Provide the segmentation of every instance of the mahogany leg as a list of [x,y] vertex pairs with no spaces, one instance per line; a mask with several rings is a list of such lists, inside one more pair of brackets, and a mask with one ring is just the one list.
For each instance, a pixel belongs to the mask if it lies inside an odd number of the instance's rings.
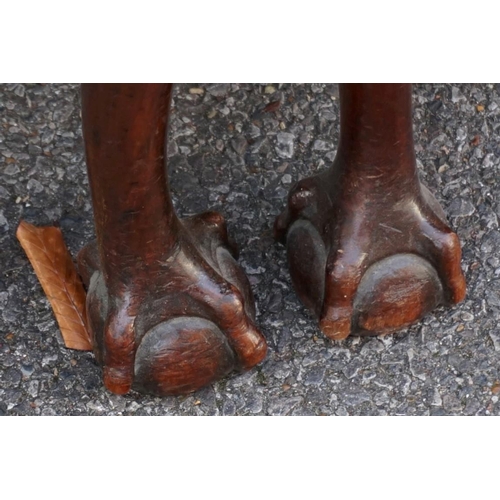
[[331,168],[327,171],[299,182],[291,189],[286,210],[276,219],[275,228],[277,238],[286,243],[291,276],[299,297],[319,318],[321,331],[334,340],[344,339],[351,333],[369,335],[390,333],[417,320],[439,304],[454,304],[465,297],[465,281],[460,267],[461,251],[458,237],[447,225],[443,211],[431,193],[419,182],[413,142],[411,103],[411,84],[345,84],[340,86],[341,130],[338,152]]
[[172,84],[83,84],[82,89],[82,114],[86,156],[93,202],[97,240],[79,253],[79,268],[88,288],[87,307],[96,358],[103,365],[105,386],[112,392],[123,394],[132,389],[156,395],[178,394],[191,392],[237,369],[248,369],[265,358],[266,342],[254,323],[253,298],[247,278],[235,261],[235,251],[229,242],[223,217],[212,211],[183,220],[176,216],[169,193],[166,163],[166,141]]

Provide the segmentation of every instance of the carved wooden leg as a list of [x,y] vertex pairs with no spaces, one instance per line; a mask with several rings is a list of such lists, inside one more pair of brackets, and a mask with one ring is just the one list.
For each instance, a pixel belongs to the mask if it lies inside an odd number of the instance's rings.
[[411,86],[398,84],[345,84],[340,87],[341,111],[341,133],[338,153],[332,166],[328,171],[301,181],[292,188],[286,210],[276,220],[275,228],[276,236],[287,244],[290,272],[299,297],[319,318],[322,331],[329,337],[337,340],[345,338],[351,333],[368,334],[390,333],[417,320],[440,303],[449,304],[460,302],[465,296],[465,281],[460,267],[461,251],[458,239],[446,223],[443,211],[431,193],[419,182],[413,143],[411,104]]
[[166,137],[172,88],[171,84],[83,84],[82,88],[83,130],[94,211],[97,241],[84,248],[79,255],[80,270],[88,289],[87,305],[96,358],[103,365],[105,386],[114,393],[125,394],[131,389],[157,395],[177,394],[191,392],[225,375],[234,369],[248,369],[263,359],[266,352],[265,340],[254,324],[253,298],[247,278],[235,261],[235,251],[229,243],[224,218],[213,211],[182,220],[176,216],[169,193],[166,169]]

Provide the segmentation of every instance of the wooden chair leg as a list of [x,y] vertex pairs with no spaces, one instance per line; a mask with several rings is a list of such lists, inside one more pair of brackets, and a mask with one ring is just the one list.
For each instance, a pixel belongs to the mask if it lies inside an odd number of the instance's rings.
[[229,243],[224,218],[214,211],[181,220],[176,216],[169,193],[166,164],[166,140],[172,88],[172,84],[83,84],[82,89],[82,114],[86,156],[92,195],[97,240],[79,252],[79,268],[88,288],[87,307],[96,358],[103,366],[105,386],[112,392],[123,394],[132,389],[156,395],[177,394],[191,392],[237,369],[248,369],[263,359],[267,350],[265,340],[254,324],[253,298],[247,278],[235,261],[235,252]]
[[345,84],[340,87],[341,111],[341,136],[337,155],[333,164],[328,171],[301,181],[292,188],[286,210],[276,219],[276,237],[287,244],[290,272],[299,297],[318,317],[322,331],[332,339],[342,339],[353,333],[369,335],[390,333],[417,320],[440,303],[451,304],[461,301],[465,294],[465,281],[460,267],[461,251],[457,235],[447,226],[443,211],[431,193],[419,182],[414,151],[411,106],[411,86],[404,84]]

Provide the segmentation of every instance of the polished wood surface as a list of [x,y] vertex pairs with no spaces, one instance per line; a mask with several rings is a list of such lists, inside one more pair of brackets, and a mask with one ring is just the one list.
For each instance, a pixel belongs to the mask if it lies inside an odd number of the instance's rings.
[[457,236],[447,225],[443,211],[431,193],[419,181],[413,142],[411,103],[411,86],[407,84],[345,84],[340,86],[341,132],[337,156],[329,170],[298,182],[291,190],[286,210],[276,219],[275,236],[287,246],[289,265],[293,283],[302,302],[319,318],[320,328],[331,339],[342,340],[352,333],[372,335],[390,333],[419,319],[439,304],[455,304],[465,297],[465,280],[460,266],[461,250]]
[[212,212],[182,220],[176,216],[169,193],[166,164],[166,140],[172,88],[172,84],[83,84],[82,89],[82,114],[86,156],[93,202],[97,241],[82,249],[78,259],[81,274],[88,288],[87,306],[96,357],[103,367],[105,385],[112,393],[125,394],[131,389],[160,396],[191,392],[235,370],[249,369],[265,357],[266,341],[255,325],[253,299],[247,278],[235,261],[236,253],[228,238],[225,222],[220,214]]
[[[166,165],[166,141],[172,89],[171,84],[83,84],[82,89],[83,128],[97,238],[79,253],[79,270],[88,289],[87,307],[96,358],[103,367],[104,383],[110,391],[123,395],[132,389],[159,396],[192,392],[230,373],[251,368],[266,356],[266,341],[255,324],[255,314],[249,281],[236,262],[236,250],[229,238],[223,217],[213,211],[182,220],[177,217],[170,198]],[[341,138],[336,159],[327,171],[300,181],[292,188],[287,207],[275,222],[276,237],[286,244],[291,275],[299,297],[319,319],[320,328],[330,339],[341,340],[353,333],[370,335],[390,333],[417,320],[439,304],[455,304],[465,297],[465,282],[460,266],[461,253],[458,238],[449,228],[439,204],[418,179],[413,140],[410,85],[388,84],[345,84],[340,87],[341,109]]]

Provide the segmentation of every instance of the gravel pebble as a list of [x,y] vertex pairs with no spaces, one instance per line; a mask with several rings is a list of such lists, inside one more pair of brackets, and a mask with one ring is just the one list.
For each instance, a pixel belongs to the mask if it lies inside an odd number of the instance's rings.
[[[462,243],[464,270],[468,284],[466,301],[456,306],[436,309],[419,323],[383,339],[352,338],[333,344],[320,333],[315,321],[296,298],[287,268],[285,249],[271,239],[275,216],[283,209],[291,182],[328,167],[338,145],[339,117],[338,86],[330,84],[294,85],[199,84],[177,85],[169,138],[169,168],[173,201],[180,216],[214,208],[225,215],[230,233],[240,247],[240,259],[250,276],[258,313],[257,321],[268,341],[270,351],[264,363],[243,375],[229,377],[192,396],[160,399],[136,394],[118,397],[107,392],[92,354],[64,349],[49,305],[14,235],[20,218],[42,226],[59,221],[72,256],[94,236],[91,201],[85,168],[78,85],[0,84],[0,333],[0,414],[15,415],[395,415],[500,415],[500,403],[490,391],[500,379],[500,235],[498,223],[500,204],[500,85],[426,84],[414,86],[415,145],[421,178],[441,203]],[[282,105],[263,112],[268,104],[279,101]]]

